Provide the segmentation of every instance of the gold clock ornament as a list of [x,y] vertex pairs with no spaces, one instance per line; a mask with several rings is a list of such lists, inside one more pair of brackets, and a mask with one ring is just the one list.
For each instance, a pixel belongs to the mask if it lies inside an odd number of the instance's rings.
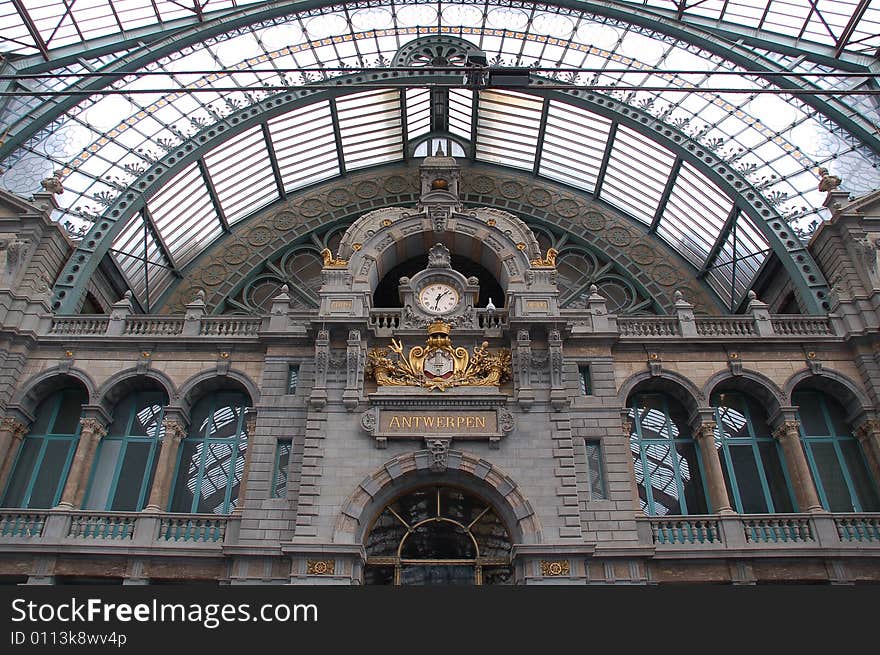
[[[488,352],[488,343],[484,342],[470,353],[464,347],[455,347],[450,340],[451,325],[439,320],[428,325],[428,338],[425,346],[415,346],[406,353],[401,343],[392,338],[390,348],[372,348],[368,354],[367,373],[372,375],[379,386],[419,386],[443,391],[450,387],[463,386],[498,386],[511,378],[511,356],[509,351],[503,349],[493,353]],[[396,355],[396,360],[389,357],[389,350]]]

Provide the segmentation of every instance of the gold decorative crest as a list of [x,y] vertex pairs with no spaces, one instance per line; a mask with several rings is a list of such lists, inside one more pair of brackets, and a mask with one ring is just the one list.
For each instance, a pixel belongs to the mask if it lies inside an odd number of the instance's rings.
[[557,249],[549,248],[545,258],[541,258],[530,260],[531,265],[535,267],[556,267],[556,260],[558,253]]
[[558,576],[569,575],[570,571],[570,565],[567,560],[555,561],[545,561],[541,560],[541,568],[542,576],[549,576],[553,577]]
[[511,378],[511,356],[509,350],[500,350],[495,353],[488,352],[488,342],[484,342],[470,353],[464,347],[454,347],[450,339],[451,326],[443,321],[435,321],[427,326],[428,338],[425,346],[415,346],[405,353],[401,342],[391,339],[390,351],[397,355],[396,359],[389,358],[389,348],[372,348],[368,354],[367,372],[373,376],[379,386],[419,386],[443,391],[454,386],[497,386]]
[[323,262],[323,266],[327,268],[343,268],[347,266],[348,260],[333,257],[332,253],[327,247],[320,252]]
[[331,559],[324,560],[307,560],[307,575],[333,575],[335,572],[335,561]]

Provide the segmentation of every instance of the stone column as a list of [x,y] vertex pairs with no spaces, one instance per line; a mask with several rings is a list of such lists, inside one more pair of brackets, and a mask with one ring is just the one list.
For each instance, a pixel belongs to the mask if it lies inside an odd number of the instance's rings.
[[245,457],[239,489],[237,504],[233,513],[238,514],[243,514],[245,497],[251,464],[253,445],[253,439],[256,429],[256,422],[257,416],[255,410],[251,408],[247,410],[245,417],[245,427],[247,435],[247,448],[245,452]]
[[721,514],[729,514],[734,512],[729,499],[719,455],[715,443],[715,434],[716,426],[715,422],[701,422],[695,431],[694,436],[698,443],[704,472],[706,477],[705,482],[709,495],[712,513]]
[[186,437],[186,428],[178,419],[166,417],[163,421],[164,435],[147,506],[143,511],[156,512],[162,512],[166,510],[175,466],[181,441]]
[[[861,445],[867,461],[875,480],[880,484],[880,420],[876,419],[867,419],[858,426],[855,431],[855,435]],[[0,485],[2,485],[2,479],[0,479]]]
[[0,422],[0,493],[5,487],[5,485],[14,463],[15,457],[22,440],[27,432],[27,427],[19,421],[11,417],[4,417]]
[[781,445],[785,462],[793,487],[799,510],[803,512],[823,512],[815,486],[800,439],[799,424],[797,420],[786,420],[778,425],[773,434]]
[[80,419],[81,429],[74,456],[63,491],[59,507],[64,508],[77,508],[81,506],[88,479],[94,460],[94,456],[99,442],[107,433],[105,425],[96,418],[87,417]]

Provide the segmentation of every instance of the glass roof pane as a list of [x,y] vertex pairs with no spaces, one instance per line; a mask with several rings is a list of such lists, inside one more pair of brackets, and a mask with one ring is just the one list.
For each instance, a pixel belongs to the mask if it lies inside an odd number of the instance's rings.
[[449,131],[453,134],[471,140],[472,122],[473,93],[471,90],[451,89],[449,93]]
[[717,239],[733,206],[733,202],[705,176],[685,162],[680,169],[657,230],[658,234],[663,238],[678,252],[687,258],[698,268],[703,266],[711,248]]
[[269,129],[285,189],[289,192],[302,187],[339,174],[338,158],[329,103],[325,101],[297,109],[268,121]]
[[172,254],[180,267],[200,252],[210,242],[199,240],[205,236],[201,226],[209,223],[220,228],[220,222],[210,198],[209,193],[197,165],[193,163],[177,174],[173,180],[150,199],[147,205],[153,220]]
[[336,102],[342,148],[346,169],[350,170],[401,159],[403,155],[402,122],[400,102],[400,92],[395,90],[383,90],[355,94],[338,99]]
[[603,185],[600,192],[600,198],[629,213],[640,221],[651,223],[670,174],[675,157],[667,150],[627,127],[621,125],[617,130]]
[[205,161],[223,211],[229,223],[233,224],[253,211],[279,198],[265,140],[260,126],[256,126],[233,138],[205,155]]
[[580,108],[569,106],[555,100],[550,102],[539,170],[541,175],[593,193],[607,142],[611,121]]
[[155,299],[167,285],[171,276],[170,272],[151,233],[145,229],[144,222],[140,215],[136,215],[123,229],[114,242],[114,248],[118,251],[111,253],[140,302],[145,305],[148,292],[151,299]]
[[430,91],[427,89],[407,89],[405,92],[407,116],[407,135],[409,139],[416,138],[430,131]]
[[503,163],[510,166],[529,170],[533,168],[538,139],[539,129],[543,103],[542,99],[519,93],[500,91],[481,91],[479,98],[479,112],[477,126],[476,159],[495,163]]

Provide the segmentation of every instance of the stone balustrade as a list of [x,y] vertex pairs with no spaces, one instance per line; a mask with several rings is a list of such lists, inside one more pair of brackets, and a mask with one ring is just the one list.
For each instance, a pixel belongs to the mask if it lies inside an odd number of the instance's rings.
[[159,548],[175,548],[220,549],[229,535],[227,525],[238,518],[229,516],[189,514],[165,514],[141,512],[100,512],[56,509],[48,510],[31,510],[1,509],[0,514],[0,551],[11,548],[21,548],[23,544],[39,544],[39,547],[62,547],[74,550],[100,544],[101,549],[118,547],[145,546]]
[[690,549],[697,548],[759,550],[778,548],[806,548],[823,549],[880,547],[880,514],[818,514],[714,515],[663,517],[637,517],[641,543],[665,549]]
[[[790,315],[771,315],[761,324],[757,317],[746,314],[723,316],[617,316],[615,323],[620,339],[628,341],[683,338],[705,340],[750,339],[772,337],[786,338],[835,339],[842,336],[829,317]],[[114,320],[107,316],[83,315],[79,316],[46,316],[39,335],[49,337],[101,337],[110,336],[133,337],[209,337],[256,339],[269,327],[265,316],[156,316],[128,315]],[[405,326],[400,308],[376,308],[371,310],[366,323],[376,337],[390,337]],[[505,309],[488,312],[484,309],[476,309],[472,325],[457,325],[456,328],[501,332],[509,327],[509,314]],[[287,325],[307,326],[318,315],[300,312],[289,315]],[[567,320],[571,312],[563,311],[561,318]]]

